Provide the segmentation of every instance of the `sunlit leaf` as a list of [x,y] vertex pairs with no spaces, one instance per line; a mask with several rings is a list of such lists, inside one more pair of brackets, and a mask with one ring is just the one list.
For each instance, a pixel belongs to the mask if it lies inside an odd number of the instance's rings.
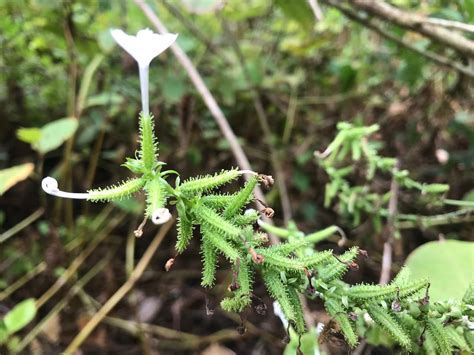
[[275,0],[276,5],[281,8],[285,15],[289,17],[297,22],[306,29],[310,29],[314,26],[315,22],[315,18],[311,9],[307,1],[305,0],[294,0],[290,1],[286,0]]
[[64,118],[52,122],[47,124],[41,128],[41,136],[40,140],[32,145],[33,149],[34,149],[43,154],[51,151],[59,147],[68,139],[73,136],[78,127],[78,123],[77,119],[71,118]]
[[17,130],[17,138],[22,141],[26,143],[34,144],[38,142],[41,138],[41,129],[37,128],[21,128]]
[[25,179],[30,175],[34,168],[34,164],[30,163],[20,165],[16,166],[2,170],[0,170],[0,196],[4,193],[10,188],[15,185],[19,182]]
[[33,320],[36,314],[36,307],[34,299],[30,298],[23,301],[17,304],[11,311],[7,313],[3,319],[4,324],[7,330],[8,334],[12,334],[20,330]]

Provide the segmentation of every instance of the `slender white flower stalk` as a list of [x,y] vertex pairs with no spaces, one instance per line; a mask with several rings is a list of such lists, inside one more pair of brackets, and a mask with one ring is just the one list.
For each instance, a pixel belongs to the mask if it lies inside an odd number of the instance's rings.
[[250,170],[240,170],[237,172],[241,175],[248,174],[256,176],[260,176],[259,175],[257,172]]
[[42,189],[47,193],[54,196],[73,199],[87,199],[90,197],[90,193],[77,193],[67,192],[59,190],[57,180],[51,177],[45,177],[42,181]]
[[171,215],[170,211],[166,208],[160,208],[158,209],[152,213],[152,215],[151,219],[154,224],[158,225],[163,224],[170,220],[172,216]]
[[157,34],[149,29],[139,30],[136,36],[132,36],[119,29],[112,29],[110,32],[115,41],[137,61],[139,68],[140,83],[142,102],[142,110],[144,114],[149,114],[149,98],[148,91],[149,83],[148,79],[149,75],[149,65],[152,60],[161,53],[173,44],[177,38],[177,34],[173,34],[169,33],[165,34]]

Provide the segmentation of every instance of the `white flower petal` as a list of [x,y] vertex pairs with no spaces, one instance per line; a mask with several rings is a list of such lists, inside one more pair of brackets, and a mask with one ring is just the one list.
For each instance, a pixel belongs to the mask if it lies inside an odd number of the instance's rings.
[[151,219],[153,223],[157,225],[166,223],[167,221],[171,219],[172,216],[170,212],[167,208],[158,208],[157,210],[152,213],[152,215]]
[[59,190],[57,180],[51,177],[45,177],[42,181],[42,189],[47,193],[54,196],[72,199],[87,199],[90,197],[90,193],[75,193],[67,192]]
[[136,36],[132,36],[119,29],[112,29],[111,34],[115,41],[125,50],[138,62],[139,66],[148,66],[153,59],[160,54],[174,43],[178,35],[169,33],[165,34],[157,34],[149,29],[139,30]]

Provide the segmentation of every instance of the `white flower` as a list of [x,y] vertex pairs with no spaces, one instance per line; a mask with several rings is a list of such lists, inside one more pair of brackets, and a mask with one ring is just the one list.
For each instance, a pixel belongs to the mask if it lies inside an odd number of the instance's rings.
[[158,225],[161,224],[165,223],[172,218],[170,211],[166,208],[158,208],[157,210],[152,213],[152,215],[151,219],[153,223]]
[[54,196],[73,199],[87,199],[91,196],[90,195],[89,193],[75,193],[67,192],[59,190],[57,180],[51,177],[45,177],[42,181],[42,189],[47,193]]
[[173,34],[169,33],[165,34],[160,34],[154,33],[149,29],[139,30],[136,36],[132,36],[119,29],[112,29],[110,32],[115,41],[137,61],[140,66],[148,66],[153,59],[173,44],[177,38],[177,34]]
[[177,38],[177,34],[173,34],[169,33],[165,34],[157,34],[149,29],[139,30],[136,36],[132,36],[119,29],[112,29],[110,32],[115,41],[137,61],[139,66],[140,85],[142,100],[142,108],[143,114],[148,115],[149,113],[148,82],[148,71],[150,62],[157,56],[173,44]]

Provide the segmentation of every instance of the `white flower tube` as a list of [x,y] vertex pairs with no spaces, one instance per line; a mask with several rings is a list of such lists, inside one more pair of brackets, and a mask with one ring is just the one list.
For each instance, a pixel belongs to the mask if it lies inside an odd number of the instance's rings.
[[142,110],[144,114],[149,114],[148,81],[149,63],[157,56],[173,44],[177,38],[177,34],[173,34],[169,33],[165,34],[157,34],[149,29],[139,30],[136,36],[132,36],[119,29],[112,29],[110,32],[115,41],[137,61],[139,68],[140,81],[142,101]]
[[77,193],[67,192],[59,190],[57,180],[51,177],[47,177],[42,180],[42,189],[47,193],[54,196],[73,199],[87,199],[91,196],[89,193]]

